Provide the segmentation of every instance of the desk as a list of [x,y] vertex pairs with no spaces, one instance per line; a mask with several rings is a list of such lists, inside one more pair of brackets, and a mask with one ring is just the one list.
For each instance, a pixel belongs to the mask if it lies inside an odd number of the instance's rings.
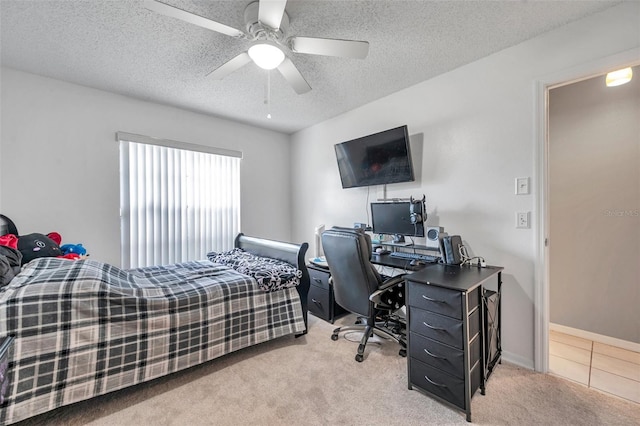
[[496,302],[495,311],[499,315],[499,294],[501,290],[501,267],[454,266],[439,264],[433,264],[425,267],[420,271],[406,275],[407,289],[408,358],[408,386],[410,390],[416,388],[455,408],[465,411],[467,421],[471,422],[471,399],[478,387],[484,395],[486,382],[490,373],[500,356],[499,317],[490,325],[497,328],[497,346],[492,360],[488,359],[487,335],[492,335],[487,330],[487,307],[483,285],[497,276],[498,288]]

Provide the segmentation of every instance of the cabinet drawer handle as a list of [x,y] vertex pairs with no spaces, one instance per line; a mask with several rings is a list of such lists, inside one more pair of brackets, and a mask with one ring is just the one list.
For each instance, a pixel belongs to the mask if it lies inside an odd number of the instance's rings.
[[318,278],[313,278],[315,282],[316,281],[318,283],[322,284],[322,280]]
[[424,351],[430,356],[434,358],[441,359],[445,359],[447,358],[437,355],[436,355],[432,353],[425,348],[424,347]]
[[427,381],[432,384],[439,387],[448,387],[444,384],[442,384],[435,382],[429,378],[429,377],[425,375],[426,376],[424,376]]
[[445,301],[431,298],[425,295],[422,295],[423,298],[429,301],[439,303],[445,303]]
[[425,322],[423,322],[424,325],[429,328],[435,330],[446,330],[445,328],[433,326]]
[[317,305],[317,306],[322,307],[322,303],[319,301],[313,298],[312,297],[312,302]]

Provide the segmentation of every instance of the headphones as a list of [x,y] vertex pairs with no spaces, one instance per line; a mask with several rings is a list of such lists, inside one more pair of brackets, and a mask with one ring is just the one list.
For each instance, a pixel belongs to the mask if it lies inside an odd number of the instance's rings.
[[426,198],[424,194],[423,195],[422,200],[415,200],[411,195],[410,200],[410,223],[415,225],[424,222],[426,219],[426,211],[423,216],[424,209],[422,208],[425,202]]

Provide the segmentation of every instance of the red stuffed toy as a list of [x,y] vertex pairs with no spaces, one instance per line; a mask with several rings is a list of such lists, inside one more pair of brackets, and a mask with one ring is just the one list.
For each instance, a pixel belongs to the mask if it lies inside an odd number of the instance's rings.
[[7,235],[0,236],[0,245],[9,247],[17,250],[18,242],[18,238],[16,235],[12,234],[5,234]]

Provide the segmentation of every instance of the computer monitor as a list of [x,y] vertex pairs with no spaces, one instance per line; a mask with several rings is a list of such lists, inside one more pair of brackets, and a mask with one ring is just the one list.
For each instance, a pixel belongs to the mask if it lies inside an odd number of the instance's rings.
[[[380,203],[371,203],[372,222],[373,232],[375,234],[393,235],[396,243],[404,242],[404,236],[425,237],[424,229],[424,225],[420,220],[412,224],[411,215],[411,202],[382,202]],[[414,203],[414,212],[423,216],[423,202]]]

